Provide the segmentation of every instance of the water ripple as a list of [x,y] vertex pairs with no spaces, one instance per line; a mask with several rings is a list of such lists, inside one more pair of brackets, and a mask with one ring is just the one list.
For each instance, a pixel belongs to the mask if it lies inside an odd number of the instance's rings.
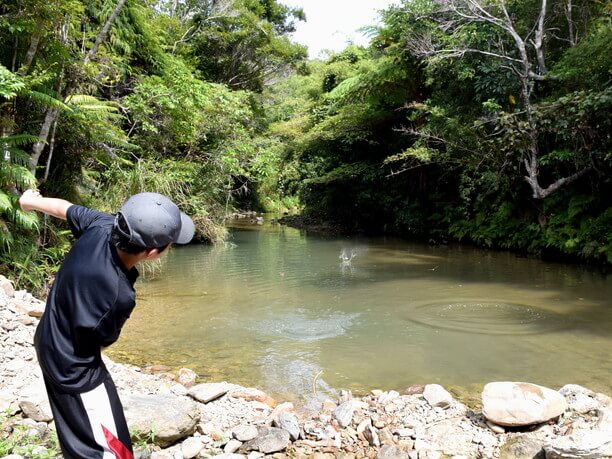
[[425,304],[412,309],[408,320],[432,327],[470,333],[497,335],[519,335],[536,334],[554,331],[567,327],[569,322],[565,315],[523,304],[491,301],[463,301],[459,302],[448,302]]
[[271,318],[263,319],[250,325],[250,328],[254,331],[259,334],[297,341],[308,342],[337,337],[345,334],[359,316],[359,313],[346,313],[333,311],[313,312],[303,309],[297,309],[297,310],[277,315]]

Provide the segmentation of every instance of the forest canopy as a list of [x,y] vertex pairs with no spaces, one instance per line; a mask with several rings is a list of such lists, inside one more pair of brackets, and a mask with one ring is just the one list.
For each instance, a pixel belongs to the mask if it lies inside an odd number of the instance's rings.
[[0,168],[0,251],[3,272],[13,271],[21,284],[43,286],[69,246],[65,227],[20,211],[16,202],[23,189],[36,186],[44,193],[112,211],[131,193],[152,189],[168,194],[195,217],[200,240],[217,241],[224,239],[224,220],[235,209],[282,212],[300,210],[305,218],[331,222],[348,231],[395,234],[434,242],[468,241],[479,245],[605,265],[612,263],[611,155],[610,148],[612,10],[606,2],[571,0],[404,0],[382,12],[381,25],[369,28],[370,46],[351,45],[322,59],[307,61],[307,49],[290,38],[298,22],[308,20],[303,11],[276,0],[0,0],[0,142],[3,152]]

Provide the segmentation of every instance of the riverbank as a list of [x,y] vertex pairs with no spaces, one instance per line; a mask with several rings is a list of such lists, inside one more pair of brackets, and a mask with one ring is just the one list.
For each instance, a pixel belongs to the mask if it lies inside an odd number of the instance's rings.
[[[527,384],[488,384],[483,394],[483,410],[469,408],[437,384],[411,387],[400,392],[373,390],[365,397],[354,397],[348,392],[342,392],[338,400],[321,399],[315,410],[308,411],[281,400],[274,400],[262,391],[225,382],[196,383],[197,375],[188,369],[155,375],[133,366],[123,365],[105,359],[117,385],[134,439],[138,457],[156,459],[183,459],[213,457],[237,458],[286,457],[345,458],[496,458],[591,458],[612,457],[612,398],[575,385],[566,385],[558,391]],[[11,458],[28,457],[37,458],[52,457],[52,418],[32,344],[34,331],[45,304],[24,291],[15,291],[8,280],[0,278],[0,408],[6,415],[0,446],[14,444]]]

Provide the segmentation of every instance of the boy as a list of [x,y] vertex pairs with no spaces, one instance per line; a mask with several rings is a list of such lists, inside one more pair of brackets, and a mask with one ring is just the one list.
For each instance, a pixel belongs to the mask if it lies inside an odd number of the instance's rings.
[[135,306],[135,292],[133,286],[138,276],[135,266],[140,261],[154,260],[164,255],[173,243],[186,244],[193,238],[195,224],[165,196],[155,193],[139,193],[128,199],[116,216],[73,204],[61,199],[43,197],[37,191],[29,190],[20,197],[20,206],[25,211],[36,210],[67,221],[72,232],[77,239],[58,272],[48,297],[45,310],[35,334],[35,345],[54,418],[61,448],[65,459],[133,459],[133,453],[130,437],[123,411],[114,383],[101,358],[101,349],[110,345],[118,339],[122,327]]

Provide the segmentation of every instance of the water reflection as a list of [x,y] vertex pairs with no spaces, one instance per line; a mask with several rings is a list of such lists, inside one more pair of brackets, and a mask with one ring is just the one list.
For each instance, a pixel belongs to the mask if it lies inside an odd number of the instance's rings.
[[[494,380],[523,380],[555,387],[570,382],[611,393],[612,363],[609,351],[612,347],[612,279],[578,267],[545,263],[504,253],[488,252],[461,246],[431,247],[388,238],[369,239],[308,236],[298,230],[265,224],[234,232],[229,243],[221,246],[190,246],[171,250],[160,275],[138,282],[138,305],[112,353],[137,364],[154,363],[190,367],[208,381],[224,380],[261,388],[273,394],[298,396],[346,388],[358,393],[374,388],[399,389],[412,384],[436,382],[446,385],[482,384]],[[313,379],[322,372],[313,389]]]

